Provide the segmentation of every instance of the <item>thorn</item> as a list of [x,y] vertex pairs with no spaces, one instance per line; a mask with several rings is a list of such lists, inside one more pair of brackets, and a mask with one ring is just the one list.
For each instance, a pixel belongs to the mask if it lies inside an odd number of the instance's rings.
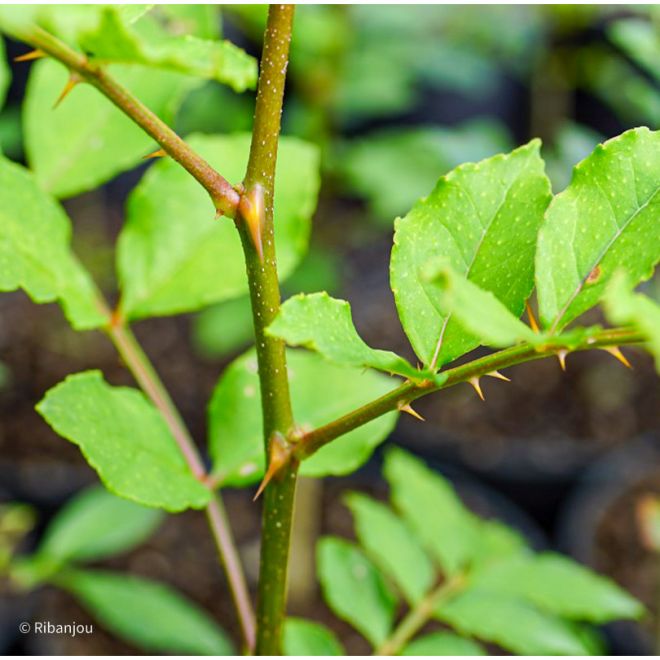
[[54,104],[53,109],[57,108],[60,104],[77,84],[81,82],[82,80],[78,74],[72,72],[64,88]]
[[425,418],[415,411],[409,403],[404,404],[400,404],[397,406],[399,411],[404,412],[412,416],[421,421],[425,421]]
[[270,440],[269,449],[269,463],[265,474],[252,501],[256,501],[276,474],[288,463],[290,456],[290,447],[281,434],[275,433]]
[[505,376],[495,369],[494,371],[484,374],[487,376],[508,382],[511,382],[511,379]]
[[530,326],[534,332],[539,333],[539,326],[528,300],[525,304],[528,318]]
[[478,377],[473,377],[469,379],[468,380],[469,384],[474,388],[477,394],[482,401],[486,401],[485,400],[480,384],[479,379]]
[[245,222],[253,244],[261,262],[263,262],[263,252],[262,231],[265,219],[264,196],[264,192],[261,185],[257,184],[248,193],[241,196],[238,208],[240,216]]
[[607,352],[623,364],[629,369],[633,369],[631,364],[622,352],[619,347],[615,346],[610,346],[608,347],[604,347],[601,349]]
[[36,49],[19,56],[15,57],[13,61],[17,63],[30,61],[39,59],[47,57],[47,55],[43,50]]
[[566,358],[568,354],[568,350],[562,349],[557,352],[557,355],[562,371],[566,372]]
[[149,154],[142,157],[143,161],[144,160],[155,158],[165,157],[168,155],[167,154],[164,149],[161,148]]

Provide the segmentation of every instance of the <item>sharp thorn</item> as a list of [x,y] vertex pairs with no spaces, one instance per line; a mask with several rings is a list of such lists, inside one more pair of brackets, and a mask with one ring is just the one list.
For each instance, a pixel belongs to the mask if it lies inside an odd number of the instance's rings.
[[534,332],[539,333],[539,326],[528,300],[525,304],[528,318],[530,326]]
[[472,378],[468,379],[469,384],[474,388],[477,394],[482,401],[486,401],[481,388],[480,383],[478,376]]
[[421,421],[425,421],[424,417],[414,410],[410,404],[411,403],[406,403],[398,406],[398,410],[406,413],[412,416]]
[[26,62],[47,57],[47,54],[43,51],[39,49],[36,49],[19,56],[15,57],[13,61],[17,63]]
[[615,346],[610,346],[608,347],[604,347],[601,349],[607,352],[619,361],[625,366],[630,369],[634,368],[622,352],[619,347]]
[[285,466],[290,457],[290,449],[285,439],[280,434],[276,434],[271,437],[269,448],[269,460],[268,467],[255,495],[252,501],[256,501],[276,474]]
[[146,160],[154,158],[166,157],[168,155],[167,154],[164,149],[161,148],[147,155],[143,156],[143,160]]
[[53,109],[57,108],[61,103],[67,96],[76,85],[81,82],[81,78],[75,73],[71,73],[67,82],[64,88],[57,99],[53,106]]
[[559,361],[561,369],[565,372],[566,370],[566,358],[568,354],[567,350],[562,349],[557,352],[557,357]]
[[263,242],[262,233],[265,220],[264,193],[262,186],[257,184],[246,194],[241,197],[238,208],[240,216],[244,221],[251,239],[253,245],[262,263],[264,258],[263,251]]
[[495,370],[485,374],[487,376],[508,382],[511,382],[511,379],[505,376],[498,371],[496,370]]

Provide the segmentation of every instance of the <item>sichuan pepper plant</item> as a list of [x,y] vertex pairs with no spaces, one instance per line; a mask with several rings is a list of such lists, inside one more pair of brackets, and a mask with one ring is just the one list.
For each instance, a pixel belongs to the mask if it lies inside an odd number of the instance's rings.
[[[256,83],[256,61],[217,35],[205,6],[1,6],[0,26],[7,35],[32,47],[19,60],[35,60],[23,109],[29,169],[0,158],[0,290],[23,289],[36,303],[58,301],[74,330],[102,330],[113,343],[140,389],[110,386],[98,370],[74,374],[48,391],[36,409],[58,434],[76,444],[109,491],[134,503],[175,513],[188,508],[204,509],[236,606],[246,651],[273,655],[282,651],[290,538],[297,476],[341,475],[357,469],[390,433],[400,412],[413,414],[413,400],[457,384],[471,384],[482,398],[481,380],[487,376],[508,380],[500,371],[527,361],[557,357],[563,368],[572,352],[603,349],[627,364],[621,345],[646,345],[660,366],[660,309],[654,300],[632,290],[651,276],[660,257],[660,133],[637,127],[605,143],[576,166],[570,186],[553,198],[537,139],[509,153],[454,168],[395,225],[390,278],[396,309],[419,363],[365,344],[354,328],[349,304],[321,293],[294,296],[280,306],[280,284],[304,253],[318,190],[318,152],[308,144],[279,134],[294,7],[276,4],[268,9],[252,134],[178,136],[168,125],[181,99],[205,78],[243,90]],[[400,453],[385,465],[397,515],[357,495],[347,500],[357,520],[360,542],[373,559],[337,540],[322,540],[319,551],[321,578],[327,600],[343,618],[374,617],[378,626],[360,630],[383,653],[400,653],[430,616],[436,616],[465,636],[495,642],[518,652],[575,652],[589,648],[574,620],[601,621],[640,614],[637,604],[619,590],[562,558],[534,560],[504,533],[495,533],[494,546],[482,550],[496,570],[479,584],[481,558],[473,541],[480,524],[453,500],[449,486]],[[234,361],[221,376],[209,406],[209,470],[164,385],[131,331],[131,324],[145,318],[193,311],[249,291],[256,347]],[[120,302],[111,307],[70,248],[71,223],[57,201],[96,187],[147,156],[159,158],[130,195],[117,250]],[[260,573],[255,614],[220,493],[223,487],[258,484],[263,512]],[[295,621],[287,626],[287,647],[308,650],[325,634],[313,623]],[[395,561],[378,554],[401,531],[415,529],[415,548]],[[504,610],[525,617],[535,634],[511,640],[497,614]],[[581,607],[546,593],[557,574],[575,581]],[[410,614],[394,629],[396,598],[386,596],[385,617],[373,593],[386,594],[394,586],[411,604]],[[602,301],[610,326],[583,326],[574,322]],[[424,532],[425,508],[439,497],[453,505]],[[429,574],[411,582],[399,573],[421,552]],[[381,543],[366,520],[376,517],[386,526]],[[463,357],[481,345],[497,349],[482,358]],[[364,586],[352,611],[351,576]],[[76,570],[65,587],[76,592]]]

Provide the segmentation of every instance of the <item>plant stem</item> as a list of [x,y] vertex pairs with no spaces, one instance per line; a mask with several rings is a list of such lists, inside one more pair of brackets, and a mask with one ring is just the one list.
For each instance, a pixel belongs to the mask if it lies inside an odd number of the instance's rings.
[[[294,7],[290,5],[271,5],[269,10],[262,54],[250,155],[244,185],[246,195],[260,185],[264,198],[264,214],[262,230],[263,258],[258,252],[248,230],[247,219],[236,218],[244,249],[253,315],[260,381],[265,447],[268,458],[269,442],[276,433],[287,437],[293,426],[284,341],[266,335],[265,329],[279,312],[280,294],[275,253],[273,214],[275,171],[284,90]],[[263,505],[260,571],[257,607],[257,655],[278,655],[281,651],[281,637],[286,608],[287,572],[298,462],[293,460],[270,482],[265,491]]]
[[208,192],[218,212],[234,218],[239,201],[239,195],[232,185],[194,151],[164,122],[126,89],[118,83],[99,65],[95,64],[60,40],[40,27],[35,27],[15,36],[62,63],[82,80],[94,86],[157,142],[166,153],[182,165]]
[[[415,383],[408,381],[387,394],[323,426],[303,434],[295,446],[293,456],[300,461],[304,460],[333,440],[389,412],[399,409],[403,406],[425,395],[475,378],[479,378],[491,372],[533,360],[556,356],[559,349],[550,345],[542,350],[526,343],[497,352],[443,372],[447,377],[446,381],[440,385],[430,381]],[[635,343],[641,343],[645,340],[642,335],[631,330],[623,329],[610,329],[603,331],[571,350],[571,352]]]

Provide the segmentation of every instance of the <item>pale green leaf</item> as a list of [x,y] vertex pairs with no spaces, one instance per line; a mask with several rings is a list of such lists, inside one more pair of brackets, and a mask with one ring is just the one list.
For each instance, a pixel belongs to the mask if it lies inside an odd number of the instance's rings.
[[660,58],[660,31],[657,24],[637,18],[613,21],[607,28],[608,34],[615,44],[622,48],[630,58],[641,66],[660,82],[660,69],[658,65]]
[[195,478],[159,412],[149,403],[142,393],[131,388],[109,386],[98,371],[89,371],[70,376],[50,390],[37,406],[38,411],[57,433],[79,446],[88,463],[95,469],[108,489],[116,494],[143,505],[162,508],[174,512],[189,508],[202,508],[210,500],[211,492]]
[[402,650],[401,655],[406,656],[475,656],[486,655],[485,651],[480,645],[473,641],[448,632],[439,631],[415,639],[411,642]]
[[441,314],[427,297],[420,270],[431,258],[445,257],[454,269],[478,286],[492,293],[516,316],[520,316],[533,287],[534,259],[537,232],[550,197],[550,187],[539,152],[540,143],[536,140],[506,155],[499,155],[476,164],[462,165],[440,179],[432,193],[419,201],[405,217],[396,221],[391,264],[391,283],[402,324],[417,354],[425,365],[441,366],[476,347],[480,341],[465,331],[453,317]]
[[7,90],[11,80],[11,72],[7,64],[5,51],[4,40],[0,37],[0,110],[4,103]]
[[[171,159],[164,159],[151,168],[129,198],[126,223],[119,239],[118,268],[122,291],[122,311],[131,319],[193,310],[248,292],[244,260],[239,238],[232,221],[226,218],[214,220],[214,210],[206,192],[190,175]],[[311,217],[314,211],[319,187],[319,154],[315,147],[294,138],[282,138],[279,145],[275,189],[274,216],[278,272],[281,280],[291,272],[307,248]],[[192,136],[188,143],[231,181],[240,181],[244,174],[249,152],[250,137],[247,133],[227,136]]]
[[231,643],[225,633],[204,610],[167,585],[132,575],[124,575],[107,571],[77,571],[66,572],[56,583],[73,594],[92,614],[95,619],[106,629],[124,640],[152,653],[195,655],[232,655],[234,651]]
[[389,589],[383,577],[378,570],[356,546],[342,539],[331,537],[325,537],[319,541],[317,549],[318,574],[326,601],[335,614],[355,628],[375,647],[384,641],[392,628],[396,605],[396,599]]
[[327,359],[337,364],[363,368],[369,367],[392,374],[397,374],[413,379],[420,378],[422,374],[403,358],[390,351],[370,348],[359,336],[353,324],[351,309],[348,302],[330,297],[326,292],[307,295],[301,294],[292,297],[285,302],[276,318],[267,329],[268,334],[282,339],[292,346],[302,346],[318,352]]
[[66,504],[57,514],[48,527],[38,549],[38,554],[43,557],[57,561],[83,561],[96,560],[115,555],[129,550],[145,541],[154,531],[163,518],[162,512],[156,509],[141,506],[122,498],[116,497],[101,486],[93,486],[83,491]]
[[70,323],[77,329],[87,329],[102,326],[108,319],[99,307],[99,295],[91,279],[70,250],[71,225],[68,218],[57,202],[41,190],[30,173],[22,167],[0,156],[0,291],[11,291],[21,288],[37,303],[59,301]]
[[[255,351],[251,350],[234,361],[226,370],[218,382],[209,405],[209,451],[213,460],[213,473],[223,485],[241,485],[253,483],[262,477],[264,465],[264,452],[259,381]],[[397,382],[376,372],[337,366],[329,363],[316,354],[303,351],[289,350],[287,358],[294,418],[301,428],[310,429],[328,423],[392,390]],[[397,413],[389,413],[333,441],[302,463],[301,473],[310,476],[338,475],[352,472],[366,461],[375,447],[387,437],[396,422]]]
[[435,575],[433,566],[409,526],[386,506],[362,494],[354,493],[348,496],[346,501],[354,517],[356,532],[359,542],[384,574],[390,577],[411,605],[415,604],[423,598],[434,584]]
[[470,635],[485,641],[492,642],[519,655],[587,655],[588,651],[576,631],[569,625],[553,615],[544,613],[534,607],[522,601],[497,594],[475,590],[470,590],[441,605],[436,611],[436,616],[463,634]]
[[592,154],[575,167],[573,180],[566,190],[556,196],[548,209],[539,235],[536,262],[536,277],[540,315],[543,325],[554,333],[598,303],[615,269],[621,266],[627,270],[632,284],[648,278],[660,257],[660,233],[657,228],[660,205],[660,133],[638,127],[598,146]]
[[332,631],[319,623],[299,618],[288,617],[285,623],[283,635],[283,645],[284,655],[291,656],[338,656],[345,655],[344,649]]
[[601,623],[616,619],[637,618],[645,612],[643,606],[612,581],[597,574],[569,559],[556,554],[545,553],[538,555],[521,555],[499,562],[494,563],[473,575],[470,582],[471,586],[485,592],[489,592],[498,597],[502,595],[528,601],[543,610],[566,618]]
[[[142,157],[156,149],[154,141],[97,90],[90,85],[78,84],[57,108],[52,109],[67,80],[68,72],[61,64],[46,59],[33,65],[28,82],[23,113],[27,158],[41,187],[61,198],[68,197],[91,189],[142,162]],[[197,83],[192,79],[177,73],[152,70],[137,66],[118,66],[113,69],[113,77],[135,94],[151,110],[166,122],[171,122],[185,94]]]

